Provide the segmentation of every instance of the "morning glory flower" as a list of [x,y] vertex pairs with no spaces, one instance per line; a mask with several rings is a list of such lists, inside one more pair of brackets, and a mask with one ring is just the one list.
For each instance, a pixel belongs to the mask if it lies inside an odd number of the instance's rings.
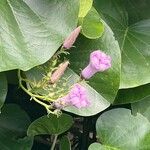
[[65,96],[59,99],[55,102],[54,101],[54,106],[57,108],[61,109],[66,106],[73,106],[77,108],[84,108],[89,106],[90,104],[90,102],[87,97],[87,93],[85,88],[81,85],[79,84],[75,84],[69,93]]
[[75,43],[76,39],[78,36],[81,30],[81,26],[78,27],[74,30],[72,31],[70,35],[66,38],[63,44],[63,47],[67,49],[70,49],[73,45]]
[[110,68],[111,66],[111,57],[108,55],[107,55],[103,52],[99,50],[97,50],[93,52],[90,55],[90,61],[87,67],[86,68],[82,70],[81,74],[83,78],[87,79],[91,78],[94,74],[98,72],[102,72]]

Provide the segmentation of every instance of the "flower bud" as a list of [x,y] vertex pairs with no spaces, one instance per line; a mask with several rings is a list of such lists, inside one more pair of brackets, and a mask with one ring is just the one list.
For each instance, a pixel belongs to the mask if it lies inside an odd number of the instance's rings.
[[57,70],[55,71],[54,72],[51,77],[50,82],[53,84],[57,82],[62,76],[67,68],[69,64],[69,61],[66,61],[64,62],[59,65]]
[[73,45],[75,43],[76,39],[78,36],[81,30],[81,26],[78,27],[74,30],[72,31],[70,35],[66,38],[63,44],[63,47],[67,49],[70,49]]
[[102,72],[110,68],[111,66],[111,57],[107,55],[103,52],[99,50],[97,50],[93,52],[90,55],[90,61],[87,67],[84,69],[83,70],[81,73],[82,77],[86,79],[87,79],[91,78],[94,74],[98,72]]

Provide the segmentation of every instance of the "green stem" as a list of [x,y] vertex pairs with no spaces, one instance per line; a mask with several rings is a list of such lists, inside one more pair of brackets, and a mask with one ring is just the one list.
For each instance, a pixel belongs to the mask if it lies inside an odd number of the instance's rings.
[[54,150],[58,136],[59,135],[55,134],[53,142],[50,150]]
[[50,110],[52,107],[51,105],[46,104],[43,102],[37,99],[38,98],[40,97],[41,99],[41,96],[35,95],[28,91],[22,84],[21,76],[20,73],[20,69],[18,72],[19,84],[19,86],[29,95],[30,95],[32,99],[41,105],[44,106],[47,111],[48,114],[52,113],[53,114],[55,113]]

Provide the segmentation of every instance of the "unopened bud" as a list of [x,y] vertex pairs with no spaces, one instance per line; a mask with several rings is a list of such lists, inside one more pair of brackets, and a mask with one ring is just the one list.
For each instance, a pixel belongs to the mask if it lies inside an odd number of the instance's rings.
[[76,39],[78,36],[81,30],[81,26],[78,27],[74,30],[72,31],[70,35],[66,38],[63,44],[63,47],[67,49],[70,49],[73,45],[75,43]]
[[53,84],[57,82],[62,76],[67,68],[69,64],[69,61],[66,61],[64,62],[59,65],[57,70],[55,71],[54,72],[51,77],[51,78],[50,82]]

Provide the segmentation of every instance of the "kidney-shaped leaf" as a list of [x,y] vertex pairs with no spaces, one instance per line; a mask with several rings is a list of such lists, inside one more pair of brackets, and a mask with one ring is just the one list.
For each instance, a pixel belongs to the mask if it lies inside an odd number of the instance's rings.
[[28,137],[26,137],[26,132],[28,127],[30,123],[29,117],[27,115],[20,107],[14,104],[7,104],[9,105],[4,105],[3,109],[2,107],[2,112],[0,115],[0,149],[5,150],[31,150],[33,139]]
[[71,127],[73,123],[73,119],[70,115],[64,114],[63,114],[59,117],[58,117],[55,115],[43,116],[37,119],[33,122],[32,123],[29,127],[27,132],[28,136],[42,135],[47,134],[57,134],[57,135],[62,133],[66,131]]
[[35,66],[43,63],[47,61],[56,51],[62,43],[64,39],[76,26],[78,18],[79,6],[79,0],[74,0],[70,1],[70,0],[37,0],[2,0],[0,3],[0,63],[0,72],[2,71],[14,69],[18,68],[23,70],[27,70]]
[[98,137],[103,146],[109,146],[113,148],[113,147],[120,150],[131,150],[129,149],[136,150],[141,150],[150,149],[150,142],[149,144],[150,138],[150,122],[145,117],[140,114],[138,114],[135,116],[132,115],[130,110],[122,108],[117,108],[119,109],[113,109],[102,114],[98,119],[96,125],[96,129]]
[[130,17],[127,12],[124,4],[122,0],[96,0],[95,2],[95,6],[100,13],[102,13],[106,21],[110,26],[114,32],[116,38],[119,42],[122,53],[122,68],[121,81],[120,88],[124,88],[135,87],[141,85],[146,84],[150,82],[150,57],[149,53],[150,49],[150,19],[140,21],[131,25],[129,22]]
[[5,101],[6,96],[7,92],[7,80],[4,74],[2,73],[0,73],[0,109],[1,109]]

